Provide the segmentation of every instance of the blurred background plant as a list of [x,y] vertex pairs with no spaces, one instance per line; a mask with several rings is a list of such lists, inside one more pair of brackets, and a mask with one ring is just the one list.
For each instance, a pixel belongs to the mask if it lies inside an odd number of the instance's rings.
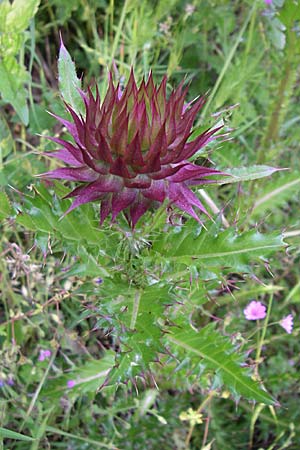
[[[144,0],[68,0],[1,0],[0,5],[0,202],[1,238],[0,285],[1,292],[0,435],[1,448],[20,449],[67,448],[154,449],[298,449],[300,439],[298,398],[299,390],[299,312],[300,284],[299,261],[299,158],[300,116],[299,95],[300,3],[295,0],[222,0],[218,1]],[[206,221],[207,232],[188,220],[184,226],[170,227],[164,237],[157,232],[165,225],[165,215],[147,216],[144,230],[131,239],[116,226],[99,228],[97,211],[86,205],[59,221],[69,202],[60,200],[69,190],[57,182],[51,186],[37,183],[34,176],[55,165],[41,154],[55,146],[42,137],[65,133],[48,111],[67,117],[59,92],[57,61],[60,31],[85,88],[93,79],[99,81],[102,95],[106,88],[106,69],[114,63],[120,83],[127,81],[132,64],[139,82],[151,69],[158,82],[166,72],[170,76],[168,90],[186,77],[190,99],[208,92],[209,98],[199,117],[196,133],[222,119],[233,139],[212,146],[201,157],[210,155],[219,170],[249,167],[236,173],[245,182],[198,191],[216,222]],[[267,405],[267,396],[249,404],[249,386],[242,392],[239,361],[248,368],[254,379],[261,380],[278,403]],[[237,377],[229,381],[222,371],[222,357],[216,367],[208,361],[217,346],[234,366],[228,373]],[[146,281],[153,283],[145,293],[140,317],[134,317],[134,286]],[[265,304],[267,315],[256,322],[245,318],[244,311],[252,300]],[[287,169],[263,180],[254,180],[258,163]],[[120,337],[134,318],[141,334],[126,342]],[[291,313],[295,320],[291,335],[277,324]],[[282,232],[289,247],[283,248],[278,235]],[[141,362],[131,357],[140,353],[148,357]],[[158,350],[152,342],[165,346],[153,363]],[[148,318],[151,312],[160,318],[156,324]],[[119,364],[107,379],[116,357]],[[179,333],[173,324],[189,327]]]

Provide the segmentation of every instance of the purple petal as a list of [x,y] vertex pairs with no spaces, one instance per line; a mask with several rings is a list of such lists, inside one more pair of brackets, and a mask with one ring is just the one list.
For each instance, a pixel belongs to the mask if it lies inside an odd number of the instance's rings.
[[131,175],[125,163],[124,162],[123,158],[119,157],[117,157],[115,161],[113,163],[110,168],[110,173],[114,175],[116,175],[123,178],[131,178],[135,177],[135,175]]
[[60,145],[73,156],[73,158],[77,160],[79,162],[83,163],[82,151],[81,148],[75,146],[71,143],[65,140],[53,137],[47,136],[46,135],[46,139],[48,139]]
[[63,215],[62,217],[64,217],[73,210],[78,207],[84,204],[97,200],[101,199],[102,195],[104,194],[98,191],[91,191],[89,192],[84,194],[78,195],[76,199],[74,200],[72,204]]
[[82,162],[80,162],[76,159],[65,149],[59,149],[59,150],[52,152],[47,152],[41,153],[44,155],[48,157],[53,157],[58,159],[68,164],[78,167],[82,166]]
[[282,328],[289,334],[291,334],[293,329],[293,316],[294,315],[290,314],[289,315],[283,318],[279,323]]
[[244,310],[244,314],[246,319],[249,320],[260,320],[265,318],[267,313],[266,312],[266,308],[261,302],[257,301],[251,301]]
[[151,200],[160,202],[162,204],[166,197],[166,191],[165,182],[160,180],[156,181],[153,181],[150,187],[142,190],[142,195],[147,198]]
[[163,126],[160,130],[158,134],[146,155],[146,170],[151,172],[155,172],[159,171],[161,167],[160,160],[160,155],[163,149],[167,147],[166,135],[165,126]]
[[180,168],[180,170],[175,174],[169,177],[168,180],[177,183],[193,179],[197,180],[200,176],[200,179],[207,176],[217,175],[221,173],[217,170],[206,167],[201,166],[197,166],[193,164],[186,164],[184,167]]
[[196,206],[199,210],[209,216],[208,212],[206,210],[195,194],[190,191],[187,187],[182,184],[170,183],[169,186],[169,191],[168,196],[173,203],[179,208],[201,223],[200,219],[195,212],[192,206]]
[[151,178],[154,180],[166,179],[166,178],[171,176],[178,172],[180,169],[186,165],[186,163],[182,164],[179,164],[173,167],[168,165],[169,166],[166,166],[162,167],[160,171],[153,173],[150,174]]
[[63,198],[70,198],[75,196],[79,196],[88,194],[92,192],[97,192],[100,194],[111,192],[118,192],[122,190],[122,182],[114,177],[101,177],[96,181],[87,185],[81,186],[75,189]]
[[80,140],[76,126],[71,122],[57,115],[50,112],[48,113],[53,116],[55,118],[66,127],[68,131],[73,137],[76,143],[82,146],[83,144],[84,143]]
[[200,135],[195,140],[190,142],[186,144],[183,150],[182,150],[177,158],[172,161],[175,163],[187,159],[194,155],[194,154],[211,140],[213,135],[219,130],[223,127],[220,127],[213,130],[208,130]]
[[102,225],[107,216],[110,214],[111,210],[111,196],[107,197],[103,197],[105,198],[101,199],[100,216],[100,225]]
[[36,176],[43,178],[63,179],[73,181],[78,181],[89,182],[94,181],[98,178],[99,174],[96,173],[89,168],[83,167],[78,167],[74,168],[59,168]]
[[124,185],[129,188],[132,188],[145,189],[151,186],[151,182],[152,182],[148,175],[137,175],[135,178],[131,179],[125,179],[124,181]]
[[137,132],[129,145],[127,146],[124,157],[125,162],[134,166],[144,166],[145,163],[142,154],[141,149],[141,145],[139,133]]
[[84,143],[84,125],[82,120],[72,108],[71,106],[66,103],[64,104],[71,115],[75,124],[77,132],[80,142]]
[[150,207],[152,202],[149,200],[145,198],[140,195],[138,198],[131,207],[129,215],[130,215],[130,219],[132,228],[134,228],[136,224],[140,218]]
[[112,198],[112,220],[114,220],[117,215],[123,210],[130,206],[134,201],[137,195],[135,190],[131,189],[126,189],[121,192],[117,193],[114,194]]

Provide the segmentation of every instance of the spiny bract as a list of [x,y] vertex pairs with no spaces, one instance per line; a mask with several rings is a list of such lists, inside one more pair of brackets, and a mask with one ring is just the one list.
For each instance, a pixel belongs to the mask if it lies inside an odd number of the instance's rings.
[[98,87],[94,95],[89,87],[86,93],[81,92],[86,112],[85,117],[78,115],[70,105],[66,105],[74,122],[55,116],[67,129],[74,139],[73,143],[57,138],[49,138],[62,147],[56,151],[47,154],[60,160],[71,166],[57,169],[39,176],[74,181],[82,183],[65,197],[76,197],[68,212],[85,203],[93,201],[100,201],[100,224],[110,213],[112,222],[119,213],[123,210],[132,228],[149,208],[158,206],[166,200],[199,221],[194,206],[206,214],[205,208],[194,193],[190,190],[190,186],[208,184],[214,180],[206,178],[222,172],[192,163],[187,160],[211,140],[218,129],[208,129],[193,140],[189,141],[194,120],[206,99],[202,97],[193,102],[185,103],[187,88],[183,88],[183,82],[166,97],[167,76],[164,77],[159,86],[154,85],[152,74],[137,87],[132,69],[130,77],[123,93],[119,85],[114,86],[112,74],[109,72],[109,83],[107,93],[101,103]]

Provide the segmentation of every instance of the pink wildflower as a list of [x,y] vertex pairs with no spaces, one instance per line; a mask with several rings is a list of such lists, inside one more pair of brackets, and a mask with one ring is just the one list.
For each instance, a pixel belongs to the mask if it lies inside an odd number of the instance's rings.
[[279,323],[282,328],[289,334],[291,334],[293,329],[293,318],[292,314],[289,314],[289,315],[283,318]]
[[51,351],[49,350],[40,350],[40,352],[38,360],[39,361],[41,362],[51,357]]
[[257,301],[251,301],[244,310],[244,314],[246,319],[249,320],[257,320],[264,319],[266,316],[266,308],[261,302]]
[[269,6],[270,5],[272,4],[272,0],[265,0],[265,4]]
[[73,388],[76,384],[75,380],[68,380],[67,382],[67,386],[69,389]]

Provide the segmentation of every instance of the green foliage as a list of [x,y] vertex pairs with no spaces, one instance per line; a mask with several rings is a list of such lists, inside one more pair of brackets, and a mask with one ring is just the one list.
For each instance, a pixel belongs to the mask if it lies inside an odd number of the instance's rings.
[[26,441],[34,441],[34,439],[30,437],[14,431],[0,427],[0,437],[8,438],[17,440]]
[[174,332],[167,337],[167,340],[185,352],[185,355],[190,355],[202,358],[207,367],[215,370],[222,381],[236,396],[243,396],[250,399],[254,399],[260,403],[271,404],[275,401],[270,395],[259,387],[259,384],[246,375],[247,370],[240,367],[241,357],[237,354],[234,346],[225,338],[221,336],[214,328],[215,327],[210,325],[205,327],[198,332],[190,328]]
[[261,165],[257,165],[250,167],[237,168],[233,168],[225,169],[224,172],[230,176],[216,178],[216,184],[221,184],[235,183],[254,180],[270,176],[275,173],[278,169],[272,167]]
[[208,231],[203,228],[195,229],[190,221],[188,226],[172,228],[154,242],[154,250],[161,254],[161,258],[166,258],[179,263],[190,265],[192,260],[206,267],[228,267],[232,271],[247,271],[253,262],[272,253],[283,246],[282,237],[274,235],[266,235],[253,230],[238,235],[234,229],[228,229],[224,231],[220,231],[213,225]]
[[77,78],[75,66],[72,60],[70,55],[65,47],[61,41],[61,44],[58,61],[59,88],[64,101],[72,106],[74,110],[78,113],[82,112],[83,108],[83,102],[78,89],[81,89],[81,80]]
[[0,191],[0,220],[5,219],[8,217],[12,214],[12,208],[9,200],[5,192]]
[[133,381],[137,375],[142,375],[151,369],[151,363],[157,359],[158,353],[165,350],[161,342],[162,332],[159,322],[163,319],[164,306],[169,299],[167,287],[153,285],[148,287],[142,292],[137,291],[123,298],[119,296],[117,300],[120,306],[117,309],[122,311],[122,315],[113,319],[118,320],[120,324],[124,325],[129,329],[125,335],[124,331],[120,336],[121,346],[121,353],[116,360],[116,366],[109,375],[108,380],[109,384],[117,385],[121,382]]
[[288,173],[283,175],[275,181],[270,185],[266,185],[264,189],[260,193],[259,198],[255,201],[252,212],[252,216],[256,217],[260,216],[267,211],[282,206],[294,196],[299,190],[300,178],[300,174],[296,172],[290,174]]
[[[295,449],[300,438],[300,413],[296,394],[300,359],[299,334],[299,148],[299,0],[274,0],[269,7],[264,1],[185,2],[180,0],[134,1],[41,0],[1,0],[0,5],[0,91],[1,95],[0,132],[0,289],[1,293],[0,358],[0,445],[12,450],[104,448],[130,450],[158,449],[230,450],[234,448]],[[195,155],[194,161],[208,157],[226,174],[204,192],[197,190],[216,223],[202,216],[205,226],[179,216],[177,211],[161,210],[145,215],[145,222],[132,233],[122,218],[112,225],[99,226],[98,205],[85,205],[63,217],[71,201],[63,198],[71,187],[38,183],[33,175],[54,168],[54,161],[45,159],[42,153],[54,146],[35,134],[60,136],[64,133],[45,110],[68,118],[60,97],[81,113],[82,103],[78,89],[105,74],[114,62],[122,85],[133,64],[138,80],[151,69],[157,81],[167,72],[170,77],[168,92],[186,76],[191,100],[207,91],[210,95],[195,134],[218,121],[234,139],[213,141],[205,150]],[[269,320],[246,321],[242,310],[254,299],[268,306]],[[191,422],[180,420],[190,410],[203,414],[203,423],[191,428]],[[289,314],[294,315],[294,330],[290,336],[278,323]],[[62,47],[56,69],[60,31],[70,54]],[[40,349],[51,349],[52,357],[41,362]],[[281,237],[282,232],[288,245],[286,250]],[[75,381],[74,388],[68,387],[67,381]],[[100,83],[101,94],[105,89],[105,82]],[[293,170],[274,173],[285,167]],[[61,96],[57,95],[57,80]]]
[[[31,20],[37,11],[40,0],[16,0],[11,4],[8,0],[4,0],[0,5],[0,93],[4,101],[11,104],[18,114],[23,123],[27,126],[29,119],[29,114],[27,102],[28,93],[25,87],[30,81],[30,76],[25,67],[21,57],[21,53],[24,49],[24,45],[28,37],[25,31],[29,26]],[[19,61],[15,58],[19,55]]]

